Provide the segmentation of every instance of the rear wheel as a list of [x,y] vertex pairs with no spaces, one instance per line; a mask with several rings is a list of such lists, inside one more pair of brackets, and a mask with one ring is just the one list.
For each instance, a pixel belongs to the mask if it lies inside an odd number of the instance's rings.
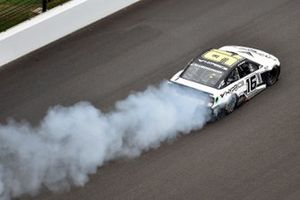
[[279,66],[275,66],[271,71],[267,72],[266,77],[266,81],[265,79],[267,86],[271,86],[275,84],[278,80],[280,72],[280,68]]
[[224,106],[223,106],[220,108],[219,109],[216,113],[215,118],[214,116],[214,120],[218,120],[221,119],[227,115],[233,112],[237,106],[238,98],[236,95],[233,95],[230,99],[228,103]]
[[238,98],[236,97],[238,96],[234,95],[230,98],[230,101],[226,104],[225,109],[226,114],[230,114],[231,113],[235,110],[237,103]]

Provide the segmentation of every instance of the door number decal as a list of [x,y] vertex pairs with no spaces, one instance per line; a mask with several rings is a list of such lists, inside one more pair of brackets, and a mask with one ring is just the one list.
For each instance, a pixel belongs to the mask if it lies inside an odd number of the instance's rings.
[[247,84],[247,92],[249,93],[253,91],[257,86],[257,84],[256,75],[252,76],[246,80]]

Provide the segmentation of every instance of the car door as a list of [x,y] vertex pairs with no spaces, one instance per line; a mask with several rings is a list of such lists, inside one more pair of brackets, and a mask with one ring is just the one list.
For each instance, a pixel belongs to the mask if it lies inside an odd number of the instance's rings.
[[237,67],[240,77],[242,78],[240,79],[244,81],[244,87],[242,87],[243,92],[244,94],[248,99],[252,97],[261,91],[261,87],[257,87],[260,85],[261,85],[262,81],[260,73],[258,72],[259,68],[259,65],[256,63],[250,61],[246,61],[242,63]]
[[[237,68],[234,68],[225,79],[221,82],[219,86],[220,90],[220,95],[219,93],[220,98],[219,105],[221,105],[225,107],[226,108],[229,106],[236,105],[240,103],[240,95],[244,93],[243,92],[242,88],[244,85],[244,81],[240,79],[239,73]],[[234,103],[234,104],[232,103],[233,101]]]
[[225,80],[225,84],[228,92],[232,94],[234,94],[238,97],[239,97],[243,94],[243,90],[244,82],[241,78],[238,71],[238,68],[236,68],[232,70],[232,71]]
[[241,83],[239,73],[236,67],[235,69],[233,69],[227,77],[220,83],[219,88],[221,89],[221,93],[220,95],[222,98],[227,96],[230,95],[236,94],[239,98],[239,89],[243,83]]

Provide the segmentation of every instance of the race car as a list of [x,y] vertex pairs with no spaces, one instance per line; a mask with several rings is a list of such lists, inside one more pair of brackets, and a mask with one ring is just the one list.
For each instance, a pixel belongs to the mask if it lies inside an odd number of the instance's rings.
[[276,57],[263,51],[252,48],[239,46],[222,46],[224,47],[210,49],[204,52],[199,56],[192,60],[185,68],[174,75],[171,79],[170,82],[198,90],[208,94],[211,98],[211,102],[207,105],[211,108],[213,116],[218,118],[234,111],[236,107],[247,101],[266,88],[273,85],[277,82],[280,72],[280,62]]

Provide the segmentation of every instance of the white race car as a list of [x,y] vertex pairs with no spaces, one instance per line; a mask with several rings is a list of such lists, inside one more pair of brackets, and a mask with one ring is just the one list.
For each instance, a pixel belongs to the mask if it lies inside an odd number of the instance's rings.
[[215,117],[219,117],[232,112],[239,105],[248,100],[269,86],[271,86],[277,82],[280,72],[280,62],[276,57],[263,51],[251,48],[238,46],[225,46],[218,49],[210,49],[191,61],[186,68],[180,71],[173,76],[170,81],[174,83],[189,87],[209,94],[212,100],[209,106],[210,106]]

